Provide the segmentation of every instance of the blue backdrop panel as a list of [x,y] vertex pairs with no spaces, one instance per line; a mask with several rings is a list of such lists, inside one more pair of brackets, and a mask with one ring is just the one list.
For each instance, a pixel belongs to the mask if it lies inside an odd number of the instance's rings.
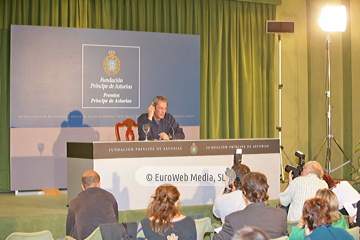
[[114,127],[116,123],[128,118],[136,120],[139,115],[145,112],[155,96],[164,94],[169,100],[168,112],[174,115],[181,126],[200,126],[200,37],[193,35],[90,29],[13,25],[11,29],[10,101],[10,154],[11,190],[26,190],[67,187],[66,150],[66,142],[109,140],[115,140]]
[[[59,127],[65,116],[74,110],[79,110],[90,127],[109,127],[125,119],[125,115],[135,117],[146,111],[153,97],[157,95],[165,95],[169,100],[169,112],[178,117],[177,119],[182,126],[199,126],[199,82],[200,75],[199,36],[189,35],[141,32],[88,29],[49,27],[31,26],[11,26],[11,127],[22,128]],[[115,52],[116,56],[120,63],[120,68],[118,72],[107,73],[104,64],[111,50]],[[103,118],[104,113],[107,117]]]

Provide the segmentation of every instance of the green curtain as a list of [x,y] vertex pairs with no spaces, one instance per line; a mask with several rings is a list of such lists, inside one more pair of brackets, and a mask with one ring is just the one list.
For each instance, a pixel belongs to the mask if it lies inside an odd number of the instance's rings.
[[274,100],[274,95],[276,84],[274,77],[274,53],[275,39],[274,35],[265,33],[265,21],[275,19],[276,5],[257,3],[222,0],[0,0],[0,54],[0,110],[1,114],[0,143],[0,189],[9,189],[10,155],[9,108],[10,56],[10,28],[11,24],[106,29],[159,32],[201,35],[201,80],[200,104],[201,128],[200,135],[202,139],[253,138],[275,137]]

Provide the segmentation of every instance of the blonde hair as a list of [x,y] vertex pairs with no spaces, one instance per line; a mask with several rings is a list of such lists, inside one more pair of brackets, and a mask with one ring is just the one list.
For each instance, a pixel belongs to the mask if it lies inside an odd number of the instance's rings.
[[316,196],[321,197],[328,201],[330,207],[329,212],[330,216],[331,214],[332,222],[336,222],[337,221],[341,218],[338,212],[339,205],[338,200],[338,199],[335,193],[330,190],[331,189],[323,188],[325,189],[320,189],[316,192]]

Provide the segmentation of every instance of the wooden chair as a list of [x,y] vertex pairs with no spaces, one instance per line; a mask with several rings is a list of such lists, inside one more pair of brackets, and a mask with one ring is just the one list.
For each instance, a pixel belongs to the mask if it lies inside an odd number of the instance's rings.
[[133,126],[136,127],[139,125],[133,120],[131,119],[126,119],[121,123],[117,123],[115,126],[115,133],[117,141],[121,141],[120,132],[120,128],[126,126],[127,129],[125,134],[126,140],[127,141],[134,141],[135,139],[135,135],[133,130]]

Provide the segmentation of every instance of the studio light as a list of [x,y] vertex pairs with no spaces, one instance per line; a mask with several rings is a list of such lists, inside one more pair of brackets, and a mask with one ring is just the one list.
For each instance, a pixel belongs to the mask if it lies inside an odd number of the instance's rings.
[[347,22],[347,18],[346,7],[344,6],[327,6],[322,9],[318,23],[323,31],[330,32],[344,32],[346,29]]

